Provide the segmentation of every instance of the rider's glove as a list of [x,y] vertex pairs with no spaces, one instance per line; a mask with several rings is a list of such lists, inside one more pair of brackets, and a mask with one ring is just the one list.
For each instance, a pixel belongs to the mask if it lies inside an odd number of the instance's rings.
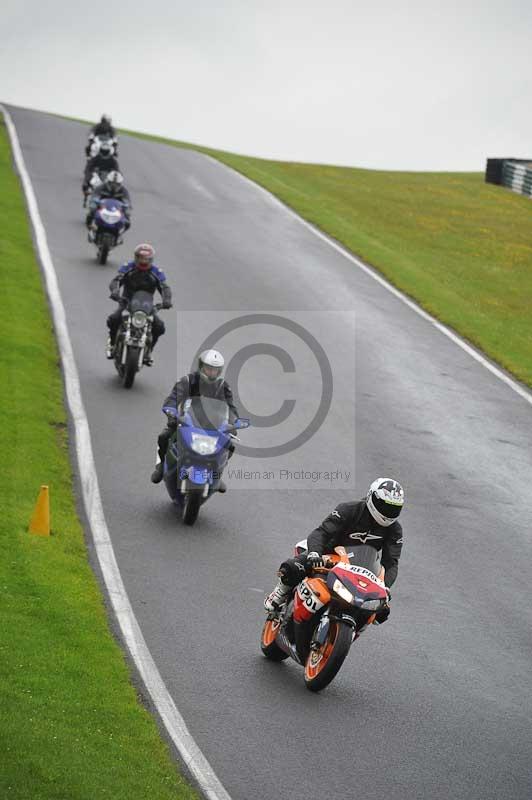
[[115,292],[112,292],[110,295],[110,299],[117,302],[120,300],[120,296],[119,293]]
[[313,568],[323,567],[324,563],[323,556],[315,552],[310,552],[307,556],[307,560],[306,560],[308,567]]
[[167,417],[167,424],[169,427],[173,427],[177,426],[177,412],[173,410],[167,410],[163,413],[165,413]]
[[172,302],[167,300],[162,302],[162,308],[165,309],[170,309],[172,306]]

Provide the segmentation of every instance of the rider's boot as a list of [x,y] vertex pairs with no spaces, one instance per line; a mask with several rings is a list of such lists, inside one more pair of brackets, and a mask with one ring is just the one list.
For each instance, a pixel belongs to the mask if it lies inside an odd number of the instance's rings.
[[151,482],[155,484],[160,483],[163,477],[164,467],[162,461],[159,461],[156,465],[154,470],[151,475]]
[[270,612],[278,610],[287,600],[291,591],[291,587],[287,585],[279,577],[277,584],[264,601],[264,607],[266,611]]
[[112,359],[114,356],[114,349],[113,345],[111,341],[111,336],[109,335],[107,339],[106,348],[106,355],[107,359]]

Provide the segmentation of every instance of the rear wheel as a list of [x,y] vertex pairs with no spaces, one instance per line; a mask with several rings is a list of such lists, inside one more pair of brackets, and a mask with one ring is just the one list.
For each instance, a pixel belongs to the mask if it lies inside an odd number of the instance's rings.
[[266,658],[273,661],[280,662],[288,658],[288,654],[286,653],[277,645],[275,640],[280,626],[280,621],[277,617],[273,619],[267,619],[263,627],[261,638],[261,649]]
[[201,502],[201,498],[199,492],[191,492],[186,494],[183,503],[182,520],[187,525],[193,525],[197,519],[199,513]]
[[123,366],[122,381],[124,388],[131,388],[133,385],[136,373],[138,368],[139,352],[137,348],[128,347],[125,364]]
[[305,684],[310,691],[317,692],[326,687],[335,677],[342,665],[349,651],[352,640],[352,628],[345,623],[331,620],[327,640],[319,649],[312,649],[305,663]]

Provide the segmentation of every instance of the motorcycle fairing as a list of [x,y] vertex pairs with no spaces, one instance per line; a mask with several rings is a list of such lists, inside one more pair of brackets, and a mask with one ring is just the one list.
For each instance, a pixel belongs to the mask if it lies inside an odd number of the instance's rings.
[[180,467],[179,476],[181,480],[187,479],[193,484],[202,486],[208,483],[213,483],[213,470],[192,465],[188,467]]
[[120,201],[113,199],[103,199],[99,204],[95,212],[95,220],[98,226],[102,226],[113,231],[117,231],[124,226],[125,218],[123,209],[123,205]]
[[[189,486],[204,487],[207,483],[209,486],[209,496],[222,473],[227,461],[227,451],[224,451],[223,447],[217,448],[216,452],[207,456],[203,456],[194,452],[190,449],[189,441],[184,434],[188,429],[185,425],[178,428],[176,432],[170,441],[163,468],[164,481],[171,498],[176,502],[180,503],[183,496],[182,480],[189,481]],[[189,429],[193,430],[199,430],[202,436],[205,432],[200,429]]]
[[331,597],[330,593],[327,588],[325,581],[320,578],[306,578],[298,584],[294,597],[294,603],[293,618],[296,623],[300,623],[308,621],[326,604],[330,601]]
[[387,593],[384,583],[376,575],[366,568],[344,563],[341,563],[332,568],[327,576],[327,586],[332,591],[335,580],[339,580],[351,593],[355,600],[355,605],[361,605],[364,601],[373,600],[387,600]]
[[218,454],[226,447],[230,437],[219,431],[206,431],[201,428],[190,426],[184,426],[180,428],[181,436],[188,450],[192,452],[200,458],[205,457],[193,450],[192,444],[193,434],[217,439],[216,446],[214,450],[208,455],[209,459]]

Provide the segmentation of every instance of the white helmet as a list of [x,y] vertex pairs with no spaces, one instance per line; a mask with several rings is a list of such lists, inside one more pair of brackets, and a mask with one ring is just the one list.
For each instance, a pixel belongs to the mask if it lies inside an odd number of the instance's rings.
[[214,382],[221,376],[224,366],[224,359],[220,352],[212,349],[203,351],[199,357],[198,366],[200,378],[205,379],[209,382]]
[[380,525],[384,527],[388,527],[394,523],[399,515],[403,507],[405,497],[403,488],[396,480],[389,478],[378,478],[370,484],[366,499],[366,504],[369,511],[374,520]]
[[121,188],[124,182],[123,175],[122,177],[121,173],[115,170],[112,170],[107,174],[105,183],[108,190],[116,192]]

